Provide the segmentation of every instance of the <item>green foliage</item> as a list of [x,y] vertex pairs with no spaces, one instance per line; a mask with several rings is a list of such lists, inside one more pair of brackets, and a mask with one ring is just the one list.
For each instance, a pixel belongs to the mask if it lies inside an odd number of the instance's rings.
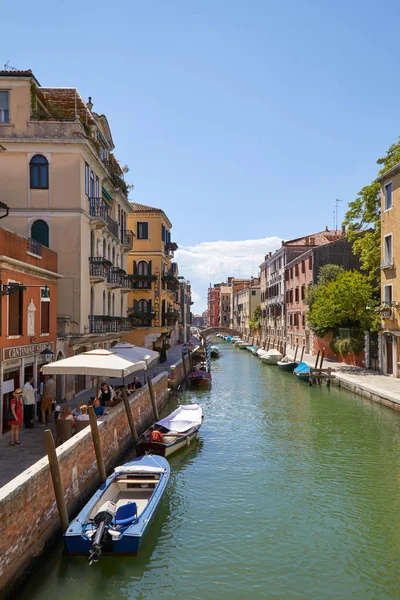
[[333,280],[321,285],[314,286],[312,302],[308,312],[307,319],[311,329],[319,336],[323,336],[329,331],[341,326],[358,327],[363,330],[378,330],[380,325],[379,315],[373,309],[378,303],[372,286],[367,277],[358,271],[344,271]]
[[[349,207],[344,219],[344,223],[347,227],[347,237],[352,244],[354,253],[360,257],[361,268],[367,275],[370,280],[379,283],[380,275],[380,229],[381,207],[380,185],[378,181],[374,181],[369,185],[363,187],[355,200],[349,203]],[[399,140],[390,146],[385,157],[378,159],[377,164],[382,166],[379,171],[379,175],[383,174],[400,161],[400,137]]]
[[342,338],[338,337],[334,338],[330,344],[330,348],[335,354],[339,354],[345,356],[351,353],[353,354],[357,354],[361,353],[364,349],[364,337],[361,335],[357,337],[350,337]]
[[30,94],[31,114],[32,114],[36,113],[37,107],[37,105],[36,86],[34,82],[31,82],[30,89]]
[[310,309],[313,304],[319,285],[324,285],[329,282],[335,280],[337,276],[344,272],[344,268],[342,266],[333,264],[327,264],[320,267],[318,278],[318,285],[309,285],[306,290],[305,297],[305,301]]
[[261,306],[259,305],[255,308],[254,312],[253,319],[249,321],[249,324],[250,328],[255,330],[260,328],[261,310]]

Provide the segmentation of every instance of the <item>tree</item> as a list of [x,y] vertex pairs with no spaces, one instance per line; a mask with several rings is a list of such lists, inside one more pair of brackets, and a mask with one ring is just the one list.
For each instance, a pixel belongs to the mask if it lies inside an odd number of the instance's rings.
[[308,286],[305,297],[306,304],[311,308],[313,304],[316,294],[318,287],[336,279],[338,275],[344,272],[344,267],[334,264],[327,264],[320,267],[317,284]]
[[259,304],[254,310],[253,319],[249,321],[249,325],[252,330],[256,330],[260,328],[261,310],[261,308]]
[[[380,278],[380,256],[381,234],[380,228],[381,210],[380,183],[375,180],[360,190],[356,199],[350,203],[343,223],[347,226],[347,236],[353,247],[353,252],[360,257],[361,268],[367,275],[370,281],[379,282]],[[382,166],[378,173],[381,175],[400,162],[400,137],[397,142],[390,146],[385,157],[378,159],[377,164]]]
[[313,301],[308,312],[307,319],[310,327],[317,335],[322,336],[337,327],[352,327],[364,330],[378,330],[380,326],[379,314],[374,310],[378,305],[372,285],[365,274],[355,271],[346,271],[339,274],[334,280],[315,286]]

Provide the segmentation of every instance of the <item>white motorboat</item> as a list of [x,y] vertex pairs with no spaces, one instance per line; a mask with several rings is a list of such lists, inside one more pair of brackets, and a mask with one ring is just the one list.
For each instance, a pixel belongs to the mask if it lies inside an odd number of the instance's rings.
[[274,349],[270,349],[270,350],[264,352],[264,354],[260,355],[260,358],[264,363],[277,365],[275,364],[279,363],[277,362],[282,360],[283,356],[279,351]]

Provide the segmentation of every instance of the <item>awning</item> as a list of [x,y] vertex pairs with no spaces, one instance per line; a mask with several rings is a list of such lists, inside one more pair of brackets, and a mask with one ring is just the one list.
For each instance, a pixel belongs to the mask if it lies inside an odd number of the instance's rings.
[[44,375],[87,375],[105,377],[125,377],[134,372],[142,370],[146,368],[146,364],[144,360],[136,361],[128,360],[111,351],[100,349],[96,349],[54,362],[43,366],[42,370]]
[[103,186],[102,187],[102,193],[105,197],[110,203],[113,203],[113,199]]

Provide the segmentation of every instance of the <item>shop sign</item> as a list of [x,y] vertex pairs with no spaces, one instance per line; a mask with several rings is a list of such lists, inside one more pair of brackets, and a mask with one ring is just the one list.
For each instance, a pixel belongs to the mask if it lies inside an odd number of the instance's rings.
[[2,393],[5,394],[9,393],[14,391],[15,387],[14,386],[14,379],[10,379],[2,382]]
[[44,343],[31,344],[22,346],[6,348],[3,349],[3,360],[17,359],[40,354],[44,349],[48,348],[54,352],[54,346],[53,342],[42,342]]
[[161,294],[160,289],[161,291],[160,282],[161,284],[160,272],[158,268],[156,268],[155,275],[156,276],[154,288],[154,309],[155,313],[154,324],[155,328],[160,326],[160,298]]

